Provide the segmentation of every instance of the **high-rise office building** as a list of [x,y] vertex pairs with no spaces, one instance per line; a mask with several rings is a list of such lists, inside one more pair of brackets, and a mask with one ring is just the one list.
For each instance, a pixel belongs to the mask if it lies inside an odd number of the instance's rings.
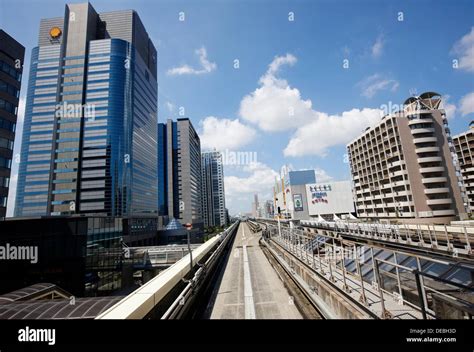
[[25,48],[19,43],[5,32],[0,29],[0,220],[6,216],[6,208],[9,189],[13,151],[19,101],[19,94],[21,86],[21,81]]
[[21,153],[22,157],[19,170],[16,210],[16,216],[43,215],[96,214],[118,216],[157,215],[157,132],[157,53],[137,13],[131,10],[102,13],[97,13],[90,3],[65,5],[65,16],[41,20],[38,44],[32,52]]
[[259,207],[258,194],[254,194],[254,201],[252,203],[252,217],[256,218],[257,216],[258,218],[258,209]]
[[225,226],[227,222],[226,217],[224,180],[222,153],[215,151],[202,153],[202,205],[204,221],[205,226]]
[[465,218],[466,212],[454,160],[455,156],[445,111],[439,108],[441,97],[438,93],[429,92],[406,100],[402,111],[387,115],[375,126],[369,128],[347,146],[352,176],[354,197],[356,202],[357,215],[361,218],[406,220],[410,222],[429,223],[445,223],[458,218]]
[[159,196],[158,201],[159,215],[177,219],[182,223],[189,223],[193,224],[193,228],[203,229],[204,223],[203,224],[201,197],[201,160],[200,139],[191,122],[188,118],[180,118],[175,121],[168,119],[166,124],[158,123],[158,178]]
[[469,213],[474,209],[474,122],[471,123],[468,130],[458,135],[453,137],[453,140],[460,168],[469,205]]

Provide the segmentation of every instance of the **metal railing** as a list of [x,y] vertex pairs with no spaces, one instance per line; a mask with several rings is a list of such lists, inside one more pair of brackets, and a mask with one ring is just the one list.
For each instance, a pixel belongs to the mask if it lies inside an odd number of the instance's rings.
[[[400,311],[399,307],[405,307],[407,316],[426,319],[437,317],[435,306],[440,298],[444,299],[459,312],[460,317],[472,319],[474,308],[472,302],[474,289],[468,286],[431,275],[422,271],[420,259],[449,265],[449,263],[426,257],[413,256],[416,260],[416,267],[407,267],[398,263],[397,251],[384,250],[393,254],[394,261],[390,261],[374,256],[374,248],[352,241],[321,233],[316,240],[301,229],[295,228],[279,228],[271,223],[264,232],[264,236],[276,241],[280,245],[314,270],[327,277],[329,281],[340,286],[342,290],[348,293],[355,291],[359,293],[358,301],[367,306],[378,305],[377,311],[380,318],[393,318],[392,310]],[[346,248],[353,248],[351,259],[345,256]],[[463,299],[462,295],[468,295],[471,299]],[[369,253],[368,258],[361,258],[365,253]],[[372,296],[372,304],[369,300],[368,296]],[[342,255],[333,255],[342,251]],[[346,269],[352,265],[353,270]],[[366,250],[357,250],[358,247]]]

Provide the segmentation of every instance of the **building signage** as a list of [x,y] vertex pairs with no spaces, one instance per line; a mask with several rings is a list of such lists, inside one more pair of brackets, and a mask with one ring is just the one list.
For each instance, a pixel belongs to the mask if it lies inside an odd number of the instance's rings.
[[314,216],[328,214],[345,214],[354,212],[354,205],[352,195],[351,185],[349,181],[334,181],[336,182],[306,184],[306,193],[308,212],[310,216]]
[[303,202],[302,195],[300,194],[295,194],[293,195],[294,211],[303,211]]

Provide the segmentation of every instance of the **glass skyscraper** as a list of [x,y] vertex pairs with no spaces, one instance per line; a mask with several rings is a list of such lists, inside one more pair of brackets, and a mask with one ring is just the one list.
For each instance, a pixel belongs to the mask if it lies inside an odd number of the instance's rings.
[[19,101],[20,84],[22,75],[24,55],[25,48],[1,29],[0,32],[0,219],[4,218],[6,214],[7,199],[9,190],[15,133]]
[[202,153],[202,205],[204,221],[205,226],[226,226],[226,219],[225,197],[224,182],[223,165],[222,154],[219,152],[215,151]]
[[201,197],[202,197],[201,180],[201,158],[200,139],[191,122],[188,118],[180,118],[176,121],[168,120],[166,124],[160,123],[158,127],[158,183],[159,191],[158,206],[160,215],[180,220],[183,223],[192,223],[195,229],[203,229],[203,223]]
[[66,5],[64,16],[41,20],[38,46],[33,49],[28,87],[15,212],[15,216],[89,214],[115,216],[158,215],[157,172],[157,55],[156,50],[136,12],[132,10],[103,13],[97,13],[89,3]]

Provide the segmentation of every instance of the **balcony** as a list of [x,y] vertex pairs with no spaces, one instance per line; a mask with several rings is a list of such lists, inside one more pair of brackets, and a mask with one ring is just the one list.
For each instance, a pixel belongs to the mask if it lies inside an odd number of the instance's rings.
[[441,183],[446,182],[448,181],[446,177],[429,177],[427,178],[422,178],[422,182],[423,184],[430,183]]
[[450,198],[443,198],[441,199],[428,199],[426,202],[427,205],[435,205],[450,204],[452,203],[452,199]]
[[426,147],[416,148],[415,151],[417,153],[436,152],[439,152],[440,150],[440,148],[435,146],[431,147]]
[[398,170],[400,171],[391,172],[390,175],[392,177],[401,176],[407,174],[408,174],[407,170]]
[[415,144],[422,143],[437,142],[437,138],[435,137],[424,137],[420,138],[414,138],[413,141]]
[[440,172],[444,172],[445,170],[446,169],[442,166],[437,166],[435,167],[429,167],[421,168],[419,169],[420,173],[425,173]]
[[411,131],[412,135],[424,133],[433,133],[435,132],[434,128],[414,128],[416,129],[411,129]]
[[424,189],[424,193],[427,194],[436,194],[445,193],[449,193],[449,188],[445,187],[441,187],[437,188],[430,188]]
[[451,209],[446,209],[448,210],[436,210],[432,212],[433,214],[433,216],[448,216],[455,215],[455,210]]
[[425,157],[419,158],[417,159],[418,163],[436,162],[441,162],[442,160],[442,158],[438,156],[434,156],[430,157]]
[[426,118],[428,119],[413,119],[409,120],[408,124],[409,126],[417,124],[421,124],[422,123],[424,124],[429,123],[433,123],[432,119],[430,118]]
[[392,186],[394,187],[398,186],[407,185],[409,184],[407,180],[402,180],[398,181],[392,182]]

